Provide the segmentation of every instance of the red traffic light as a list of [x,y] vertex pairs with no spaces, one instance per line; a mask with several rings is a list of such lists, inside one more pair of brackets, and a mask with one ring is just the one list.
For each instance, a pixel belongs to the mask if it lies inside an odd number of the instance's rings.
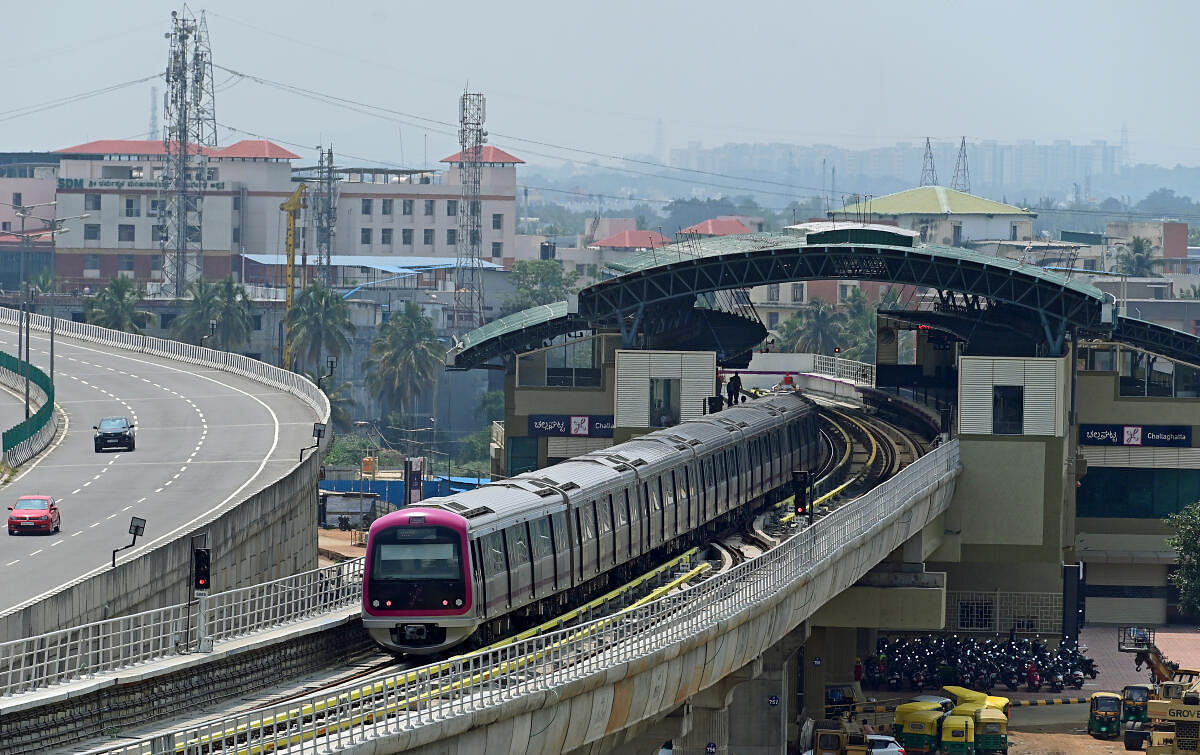
[[839,347],[835,347],[834,349],[834,353],[836,354],[841,352],[841,348]]

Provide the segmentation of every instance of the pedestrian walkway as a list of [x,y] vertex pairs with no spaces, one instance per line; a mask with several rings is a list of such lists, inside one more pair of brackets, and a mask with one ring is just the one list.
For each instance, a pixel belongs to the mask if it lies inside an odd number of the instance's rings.
[[366,551],[365,544],[367,532],[352,530],[327,529],[318,529],[318,553],[323,565],[354,559],[364,556]]

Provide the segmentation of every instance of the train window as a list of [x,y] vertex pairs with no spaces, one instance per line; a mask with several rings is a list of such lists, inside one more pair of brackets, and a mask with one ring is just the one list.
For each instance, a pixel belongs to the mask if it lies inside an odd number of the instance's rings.
[[661,504],[658,493],[657,486],[650,486],[645,483],[643,485],[643,492],[646,496],[650,511],[657,511],[661,509]]
[[596,503],[597,507],[598,521],[598,530],[601,535],[611,533],[612,527],[611,495],[606,499],[602,499]]
[[503,550],[503,540],[500,532],[496,532],[485,537],[483,543],[484,555],[488,562],[488,570],[494,574],[502,573],[506,571],[505,557]]
[[579,516],[581,524],[581,540],[591,541],[595,539],[594,506],[594,501],[592,506],[585,506],[579,510]]
[[624,491],[623,498],[620,494],[614,503],[614,511],[616,527],[622,527],[627,525],[629,520],[628,505],[628,491]]
[[675,505],[676,489],[673,472],[668,478],[666,475],[659,477],[659,486],[662,491],[662,500],[664,507],[670,508]]
[[508,529],[506,535],[509,551],[510,564],[517,565],[526,563],[529,559],[529,553],[524,525],[518,525]]
[[550,532],[550,524],[548,518],[539,518],[530,522],[530,532],[532,539],[532,549],[535,559],[541,559],[552,555],[554,550],[552,544]]

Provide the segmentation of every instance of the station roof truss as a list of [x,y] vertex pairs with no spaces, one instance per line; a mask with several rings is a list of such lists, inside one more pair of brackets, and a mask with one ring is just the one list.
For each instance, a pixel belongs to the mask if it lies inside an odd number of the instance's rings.
[[609,277],[578,292],[578,313],[568,315],[566,302],[530,311],[529,322],[510,315],[469,334],[448,356],[448,365],[465,370],[507,350],[483,345],[485,340],[500,339],[510,344],[521,340],[520,329],[534,328],[540,338],[586,328],[620,330],[626,348],[631,348],[648,319],[674,308],[692,308],[698,296],[708,292],[786,282],[824,279],[869,281],[932,288],[944,297],[954,291],[971,300],[987,300],[989,307],[1007,318],[1027,320],[1048,355],[1063,355],[1068,333],[1115,338],[1180,361],[1200,365],[1200,337],[1143,321],[1119,317],[1112,325],[1101,320],[1107,295],[1091,285],[1033,265],[960,248],[928,244],[913,246],[911,240],[896,238],[894,244],[822,243],[788,234],[761,233],[694,240],[635,254],[604,270]]

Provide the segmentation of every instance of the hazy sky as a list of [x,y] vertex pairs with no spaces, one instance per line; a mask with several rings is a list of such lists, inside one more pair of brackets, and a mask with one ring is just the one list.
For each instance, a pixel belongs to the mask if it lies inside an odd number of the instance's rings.
[[[254,76],[450,124],[430,124],[402,115],[372,117],[217,72],[217,122],[279,141],[310,159],[315,151],[294,146],[333,142],[345,165],[354,156],[418,167],[456,152],[457,99],[465,85],[486,94],[490,141],[532,162],[557,163],[548,156],[588,160],[589,156],[518,141],[514,137],[607,154],[651,153],[661,118],[665,144],[785,141],[863,147],[934,137],[940,139],[1118,141],[1126,124],[1134,161],[1200,166],[1192,41],[1200,24],[1200,3],[1030,0],[935,2],[860,0],[856,2],[629,2],[474,2],[210,0],[190,7],[206,9],[215,63]],[[99,138],[141,138],[148,129],[151,81],[43,112],[13,117],[13,110],[163,72],[172,3],[141,0],[22,2],[3,0],[8,31],[0,56],[5,91],[0,111],[0,150],[55,149]],[[220,141],[228,143],[247,136],[221,128]]]

